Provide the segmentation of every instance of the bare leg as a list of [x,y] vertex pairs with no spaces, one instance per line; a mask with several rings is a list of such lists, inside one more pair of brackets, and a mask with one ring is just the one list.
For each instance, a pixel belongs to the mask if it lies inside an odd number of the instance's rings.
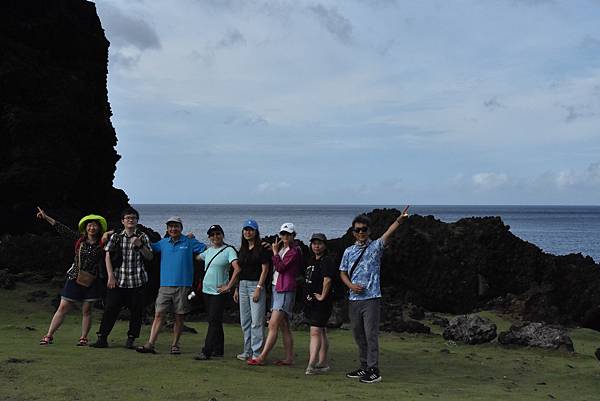
[[280,325],[282,330],[283,342],[286,358],[284,362],[292,364],[294,359],[293,346],[293,339],[289,324],[289,321],[287,316],[285,313]]
[[320,331],[321,337],[318,364],[319,367],[324,367],[328,366],[328,359],[329,343],[327,333],[327,329],[324,327],[320,329]]
[[183,314],[175,314],[175,319],[173,331],[173,341],[172,345],[178,345],[181,335],[184,323],[184,319],[185,315]]
[[310,326],[310,337],[309,354],[309,358],[308,367],[314,367],[317,363],[319,356],[320,358],[321,338],[322,340],[321,333],[321,328],[313,326]]
[[158,335],[159,332],[162,325],[162,321],[164,316],[164,313],[160,312],[156,312],[155,315],[154,319],[152,324],[150,337],[148,341],[148,343],[154,345],[157,339]]
[[282,321],[285,316],[285,313],[281,311],[273,311],[270,318],[269,322],[267,338],[264,345],[263,349],[261,353],[256,359],[262,363],[268,356],[268,355],[275,345],[277,340],[278,335],[278,331]]
[[49,328],[47,334],[49,336],[53,336],[56,331],[61,325],[67,312],[72,308],[73,302],[65,300],[66,299],[61,299],[59,306],[53,317]]
[[92,308],[93,302],[83,302],[82,309],[82,328],[81,337],[86,338],[87,338],[91,327],[92,319]]

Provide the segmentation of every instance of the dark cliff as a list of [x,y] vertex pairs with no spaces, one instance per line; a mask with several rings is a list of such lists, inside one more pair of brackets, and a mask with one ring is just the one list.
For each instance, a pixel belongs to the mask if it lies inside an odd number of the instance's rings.
[[0,2],[0,130],[3,144],[0,148],[0,219],[0,234],[34,232],[48,229],[35,220],[35,205],[41,205],[51,215],[72,225],[81,216],[90,213],[99,213],[113,218],[129,201],[123,191],[113,188],[113,178],[119,156],[115,149],[117,138],[110,120],[111,112],[107,94],[108,43],[93,3],[80,0],[10,0]]

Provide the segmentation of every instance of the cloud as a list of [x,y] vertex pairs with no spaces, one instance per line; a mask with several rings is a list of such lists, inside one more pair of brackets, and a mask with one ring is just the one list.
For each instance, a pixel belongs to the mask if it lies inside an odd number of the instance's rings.
[[246,45],[246,40],[244,36],[237,29],[233,29],[226,34],[216,45],[217,48],[222,49],[232,47],[238,45]]
[[257,114],[242,116],[236,116],[234,115],[228,116],[224,119],[223,123],[227,125],[231,125],[236,124],[246,126],[264,126],[269,125],[269,121],[261,115]]
[[313,14],[321,25],[339,41],[345,44],[349,44],[351,40],[353,28],[352,24],[349,19],[340,14],[336,8],[332,7],[328,9],[320,4],[315,5],[307,7]]
[[121,47],[132,46],[142,51],[149,49],[159,49],[161,45],[158,35],[152,26],[147,22],[140,18],[124,14],[121,10],[114,6],[104,3],[99,3],[98,8],[102,18],[102,23],[107,33],[109,39],[114,47]]
[[600,188],[600,162],[592,163],[585,169],[581,171],[571,170],[571,169],[559,172],[556,176],[555,181],[557,187],[561,189],[578,188],[587,188],[589,187]]
[[274,192],[279,190],[291,188],[290,184],[284,181],[280,182],[266,182],[262,183],[257,186],[257,191],[262,193],[267,192]]
[[493,110],[506,107],[502,103],[498,101],[498,97],[497,96],[493,96],[493,97],[485,101],[484,100],[484,105],[487,109],[492,110]]
[[483,172],[481,173],[474,174],[471,178],[472,183],[476,191],[485,191],[494,190],[504,186],[509,183],[509,179],[508,175],[504,173]]
[[590,35],[586,35],[582,40],[580,44],[580,48],[596,50],[600,49],[600,39],[598,39]]
[[556,0],[512,0],[512,4],[514,5],[535,6],[547,5],[554,4]]

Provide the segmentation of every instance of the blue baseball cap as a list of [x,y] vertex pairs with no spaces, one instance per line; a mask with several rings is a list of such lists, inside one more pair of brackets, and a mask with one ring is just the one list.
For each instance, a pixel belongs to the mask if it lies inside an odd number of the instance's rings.
[[256,221],[252,219],[249,219],[245,221],[243,225],[243,228],[247,228],[248,227],[258,231],[259,227]]

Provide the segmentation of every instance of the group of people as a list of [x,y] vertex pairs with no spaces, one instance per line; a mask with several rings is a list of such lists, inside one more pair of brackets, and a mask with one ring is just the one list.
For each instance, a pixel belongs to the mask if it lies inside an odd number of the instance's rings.
[[[297,290],[297,276],[304,274],[304,313],[310,324],[309,360],[305,372],[308,376],[329,371],[327,324],[332,312],[334,282],[339,279],[348,289],[349,312],[353,335],[358,348],[360,366],[345,375],[367,384],[382,381],[379,370],[380,262],[386,242],[408,216],[408,205],[381,237],[375,240],[369,239],[371,220],[365,215],[359,215],[352,221],[352,229],[356,242],[345,250],[339,267],[328,252],[326,235],[319,233],[312,234],[309,255],[304,255],[295,240],[296,232],[293,223],[284,223],[273,243],[262,242],[257,221],[249,219],[243,223],[239,250],[224,242],[224,231],[220,225],[212,225],[207,231],[211,246],[202,243],[191,234],[184,235],[182,219],[174,216],[166,220],[166,236],[157,242],[152,242],[138,227],[139,214],[134,208],[127,208],[121,214],[122,229],[108,232],[106,220],[100,215],[86,215],[78,223],[78,233],[52,218],[38,207],[37,217],[50,223],[58,233],[75,241],[74,260],[61,293],[61,302],[52,319],[47,333],[40,341],[40,345],[52,345],[55,334],[72,305],[78,301],[83,303],[82,331],[77,346],[87,346],[91,322],[91,306],[102,297],[102,276],[106,279],[104,310],[96,341],[89,345],[96,348],[109,347],[108,338],[122,308],[126,306],[130,310],[129,327],[125,346],[141,353],[156,353],[155,345],[166,314],[171,310],[175,316],[170,354],[181,354],[180,341],[185,316],[190,310],[190,300],[202,293],[207,314],[208,327],[203,347],[194,359],[202,361],[224,356],[223,316],[228,296],[239,304],[241,326],[243,334],[243,349],[236,357],[251,366],[264,365],[276,343],[281,330],[285,358],[275,361],[275,365],[286,366],[294,364],[293,337],[290,326]],[[155,303],[155,313],[148,342],[136,347],[135,342],[140,334],[144,304],[144,290],[148,281],[145,263],[160,254],[160,286]],[[204,267],[196,289],[192,288],[195,276],[194,260],[204,260]],[[267,286],[272,284],[270,316],[266,336],[264,331],[267,308]]]

